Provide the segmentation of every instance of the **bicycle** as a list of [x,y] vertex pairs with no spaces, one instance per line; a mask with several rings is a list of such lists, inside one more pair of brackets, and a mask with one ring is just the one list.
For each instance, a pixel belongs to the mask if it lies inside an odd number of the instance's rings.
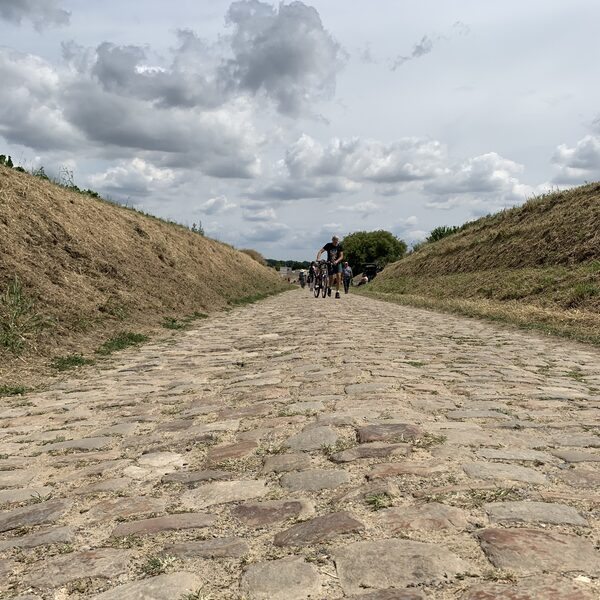
[[319,261],[316,272],[315,276],[314,287],[313,293],[315,298],[318,298],[320,293],[324,299],[327,295],[327,291],[329,287],[329,265],[328,261]]

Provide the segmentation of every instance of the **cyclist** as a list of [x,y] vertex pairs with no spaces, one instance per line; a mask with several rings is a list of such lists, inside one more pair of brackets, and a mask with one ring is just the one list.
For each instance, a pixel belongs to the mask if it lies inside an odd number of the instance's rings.
[[343,250],[337,235],[334,235],[331,242],[327,243],[318,251],[316,259],[319,262],[321,255],[325,252],[327,252],[327,258],[329,265],[329,281],[328,296],[331,296],[331,288],[335,280],[336,288],[336,293],[335,298],[339,300],[340,296],[339,290],[340,288],[340,282],[342,270],[342,262],[344,255]]

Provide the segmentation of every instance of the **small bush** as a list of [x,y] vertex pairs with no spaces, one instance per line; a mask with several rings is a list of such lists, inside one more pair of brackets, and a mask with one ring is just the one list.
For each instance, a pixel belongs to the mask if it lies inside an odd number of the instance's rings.
[[49,181],[50,179],[46,174],[43,166],[40,166],[39,168],[32,171],[32,175],[41,179]]
[[92,360],[84,358],[83,356],[77,354],[60,357],[55,357],[51,363],[51,367],[59,371],[63,371],[81,366],[92,364],[93,362]]
[[120,332],[115,337],[108,340],[96,351],[96,353],[104,356],[131,346],[136,346],[149,340],[148,336],[131,332]]

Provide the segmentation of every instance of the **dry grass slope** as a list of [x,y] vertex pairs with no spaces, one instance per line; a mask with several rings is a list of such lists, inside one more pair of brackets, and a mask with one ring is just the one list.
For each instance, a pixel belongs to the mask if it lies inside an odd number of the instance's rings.
[[[22,284],[24,293],[31,301],[39,325],[20,360],[35,356],[50,357],[88,350],[99,345],[113,333],[126,329],[144,331],[154,328],[166,317],[177,319],[200,312],[209,312],[281,291],[283,286],[276,273],[229,246],[194,233],[184,227],[162,221],[113,204],[71,191],[29,175],[0,166],[0,294],[7,289],[16,276]],[[13,359],[6,349],[0,348],[0,384]]]
[[550,193],[529,201],[522,206],[480,219],[466,226],[463,230],[437,242],[426,244],[418,251],[387,267],[365,292],[389,300],[499,320],[600,344],[600,183],[593,183],[567,191]]

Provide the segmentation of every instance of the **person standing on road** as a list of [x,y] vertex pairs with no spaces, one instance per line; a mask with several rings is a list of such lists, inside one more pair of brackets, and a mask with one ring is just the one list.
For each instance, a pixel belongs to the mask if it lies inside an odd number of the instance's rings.
[[344,290],[347,295],[349,289],[353,276],[352,268],[350,267],[348,262],[344,262],[343,270],[342,272],[343,278]]
[[318,251],[316,259],[319,262],[321,255],[325,252],[327,252],[327,259],[329,263],[329,282],[328,295],[331,296],[331,288],[335,280],[336,288],[336,293],[335,298],[339,300],[340,296],[339,290],[342,267],[341,262],[344,256],[343,250],[339,240],[338,236],[334,235],[331,242],[327,243]]

